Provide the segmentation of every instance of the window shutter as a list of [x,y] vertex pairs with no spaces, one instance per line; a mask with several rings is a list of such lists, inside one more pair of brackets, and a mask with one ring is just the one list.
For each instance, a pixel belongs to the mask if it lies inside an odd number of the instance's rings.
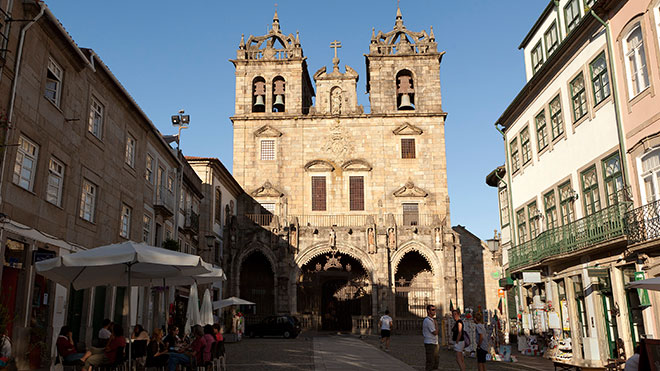
[[401,154],[403,159],[412,159],[416,158],[415,149],[415,139],[401,139]]
[[350,210],[354,211],[357,210],[364,210],[364,177],[360,176],[350,176],[349,178],[350,186],[349,184],[350,192]]
[[312,176],[312,211],[326,211],[326,178],[323,176]]

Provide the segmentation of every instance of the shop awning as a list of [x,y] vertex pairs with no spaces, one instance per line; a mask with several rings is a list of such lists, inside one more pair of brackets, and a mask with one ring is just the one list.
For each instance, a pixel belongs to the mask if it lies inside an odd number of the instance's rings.
[[0,224],[3,229],[12,233],[20,235],[26,238],[30,239],[50,245],[59,247],[70,252],[75,252],[87,249],[79,245],[73,244],[35,229],[12,220],[6,220]]
[[514,286],[514,283],[512,278],[510,277],[506,277],[499,280],[499,287],[506,288]]

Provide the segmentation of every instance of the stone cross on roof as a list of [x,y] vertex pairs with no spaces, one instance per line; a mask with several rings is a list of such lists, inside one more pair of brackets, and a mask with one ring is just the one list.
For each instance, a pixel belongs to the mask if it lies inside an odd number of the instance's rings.
[[339,60],[337,56],[337,49],[342,47],[341,44],[341,42],[339,42],[336,40],[334,40],[334,41],[330,43],[330,47],[333,48],[334,48],[334,57],[332,61],[333,61],[333,68],[334,70],[338,70],[339,68]]

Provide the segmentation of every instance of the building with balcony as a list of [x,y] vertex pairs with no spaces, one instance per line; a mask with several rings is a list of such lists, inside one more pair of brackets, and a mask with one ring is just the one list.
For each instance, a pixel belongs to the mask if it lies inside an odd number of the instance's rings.
[[[50,257],[127,240],[141,241],[156,244],[173,231],[174,192],[173,181],[179,162],[152,122],[93,50],[78,47],[49,9],[40,1],[8,1],[1,4],[8,17],[2,25],[4,35],[0,89],[2,140],[2,160],[0,176],[0,253],[3,257],[0,302],[8,311],[10,320],[8,330],[20,369],[37,369],[51,355],[60,325],[67,324],[72,327],[75,340],[90,343],[105,317],[128,324],[124,303],[128,293],[125,288],[103,287],[73,292],[44,278],[35,272],[34,262]],[[151,316],[146,305],[137,317],[146,326],[150,326]],[[151,294],[143,291],[146,299]]]
[[628,356],[640,335],[638,321],[640,308],[629,304],[637,299],[637,290],[626,290],[625,284],[634,279],[640,268],[638,255],[629,253],[626,218],[633,206],[626,161],[627,148],[624,142],[626,116],[620,112],[624,86],[614,79],[613,66],[621,56],[615,48],[610,23],[617,12],[631,2],[563,0],[550,2],[521,44],[525,60],[527,82],[495,124],[504,139],[506,163],[487,176],[487,183],[498,189],[502,233],[503,259],[509,276],[502,280],[502,285],[508,287],[509,317],[513,319],[512,330],[524,337],[554,335],[562,340],[562,350],[556,353],[557,358],[581,365],[601,366],[621,354],[616,340],[623,339]]
[[439,69],[444,52],[438,52],[433,30],[416,32],[405,28],[401,11],[397,11],[393,30],[365,35],[367,69],[366,86],[372,113],[366,113],[357,103],[357,73],[348,65],[341,71],[338,57],[334,58],[331,72],[324,67],[310,76],[299,35],[283,33],[277,13],[267,35],[241,38],[234,63],[236,70],[236,94],[235,113],[232,118],[234,133],[234,176],[246,193],[238,202],[237,244],[226,250],[231,293],[257,303],[256,314],[297,313],[305,326],[322,329],[370,331],[370,317],[389,309],[399,320],[410,319],[415,332],[428,304],[438,305],[440,315],[446,314],[451,306],[463,308],[460,245],[450,223],[444,139],[445,113],[442,109]]

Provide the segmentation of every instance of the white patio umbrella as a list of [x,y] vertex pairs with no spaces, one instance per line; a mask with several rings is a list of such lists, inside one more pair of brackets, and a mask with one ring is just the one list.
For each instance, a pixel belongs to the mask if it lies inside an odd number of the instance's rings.
[[[125,286],[130,287],[136,284],[132,281],[149,280],[166,277],[180,277],[191,276],[211,272],[199,256],[177,252],[140,243],[128,241],[121,243],[103,246],[38,262],[36,268],[39,274],[66,287],[70,285],[77,290],[103,285]],[[131,365],[132,347],[129,342],[129,370]],[[132,301],[132,295],[129,294],[129,313],[131,313]]]
[[235,297],[231,297],[222,300],[213,302],[213,309],[220,309],[228,306],[235,305],[255,305],[255,303],[239,298]]
[[193,283],[190,288],[190,291],[188,299],[187,311],[186,318],[186,322],[184,328],[184,333],[189,335],[192,326],[201,324],[200,317],[200,313],[198,301],[198,295],[197,284]]
[[660,291],[660,277],[654,277],[656,278],[651,278],[643,280],[634,281],[629,283],[627,287],[642,289],[646,289],[654,291]]
[[206,289],[203,296],[202,303],[200,310],[200,319],[201,325],[213,324],[213,312],[210,291]]

